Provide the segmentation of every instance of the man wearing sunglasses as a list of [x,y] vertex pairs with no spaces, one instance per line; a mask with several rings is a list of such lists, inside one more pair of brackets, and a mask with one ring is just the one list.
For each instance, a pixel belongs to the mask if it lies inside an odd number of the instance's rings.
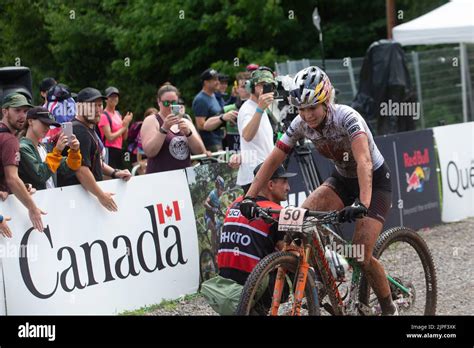
[[213,69],[206,69],[201,75],[202,89],[195,97],[193,101],[192,107],[196,122],[197,128],[207,149],[213,152],[222,150],[222,146],[223,132],[221,128],[227,122],[231,122],[235,124],[237,113],[235,110],[224,113],[223,109],[216,98],[215,93],[218,90],[219,86],[218,72]]

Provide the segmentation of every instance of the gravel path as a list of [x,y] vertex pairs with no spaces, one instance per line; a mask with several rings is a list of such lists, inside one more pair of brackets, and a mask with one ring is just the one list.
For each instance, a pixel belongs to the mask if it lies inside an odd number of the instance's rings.
[[[419,231],[420,235],[425,239],[432,253],[437,270],[438,298],[437,315],[474,315],[474,299],[472,295],[472,289],[474,289],[474,241],[474,217],[459,222],[440,225],[432,228]],[[201,295],[192,299],[180,301],[173,309],[158,309],[148,315],[218,315],[208,305],[205,299]]]

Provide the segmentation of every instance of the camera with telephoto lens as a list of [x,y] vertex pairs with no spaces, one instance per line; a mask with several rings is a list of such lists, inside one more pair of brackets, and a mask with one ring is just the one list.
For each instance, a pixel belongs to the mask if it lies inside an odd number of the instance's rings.
[[298,114],[298,109],[290,104],[288,99],[289,97],[289,93],[292,87],[293,82],[293,78],[288,75],[284,75],[282,76],[277,76],[276,79],[277,83],[276,92],[278,96],[274,98],[277,103],[280,115],[279,119],[282,124],[284,132],[289,126],[293,120]]

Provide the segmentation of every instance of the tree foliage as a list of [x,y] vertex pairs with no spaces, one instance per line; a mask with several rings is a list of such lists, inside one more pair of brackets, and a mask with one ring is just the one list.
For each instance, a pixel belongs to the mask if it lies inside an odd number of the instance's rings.
[[[288,59],[317,58],[321,55],[317,32],[312,23],[311,14],[316,5],[322,18],[326,58],[363,56],[370,43],[386,36],[385,1],[322,0],[318,1],[262,0],[186,0],[166,1],[138,0],[132,1],[110,0],[78,0],[71,2],[56,0],[0,0],[0,65],[12,67],[20,57],[21,65],[31,67],[36,95],[39,82],[44,76],[53,76],[76,92],[89,85],[104,90],[109,85],[115,85],[122,91],[119,109],[132,111],[140,117],[146,108],[154,105],[156,89],[168,80],[180,88],[186,103],[190,105],[193,97],[200,89],[199,75],[205,69],[211,66],[231,75],[244,69],[248,63],[253,62],[273,67],[276,62]],[[420,15],[447,1],[445,0],[422,0],[418,1],[398,0],[396,9],[404,11],[404,21]]]

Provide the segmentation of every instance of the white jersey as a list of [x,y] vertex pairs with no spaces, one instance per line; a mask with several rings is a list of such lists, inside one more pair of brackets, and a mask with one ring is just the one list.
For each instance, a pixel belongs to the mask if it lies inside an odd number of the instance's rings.
[[349,106],[338,104],[333,105],[329,105],[326,122],[321,132],[315,130],[309,127],[299,114],[291,123],[289,127],[277,145],[283,151],[288,152],[295,146],[298,140],[305,137],[313,142],[318,152],[323,156],[331,160],[335,165],[336,169],[342,176],[352,178],[357,177],[357,164],[352,153],[351,142],[358,137],[364,134],[368,137],[369,150],[371,155],[373,167],[373,172],[377,169],[384,163],[384,159],[382,155],[374,142],[373,137],[365,121],[359,113]]

